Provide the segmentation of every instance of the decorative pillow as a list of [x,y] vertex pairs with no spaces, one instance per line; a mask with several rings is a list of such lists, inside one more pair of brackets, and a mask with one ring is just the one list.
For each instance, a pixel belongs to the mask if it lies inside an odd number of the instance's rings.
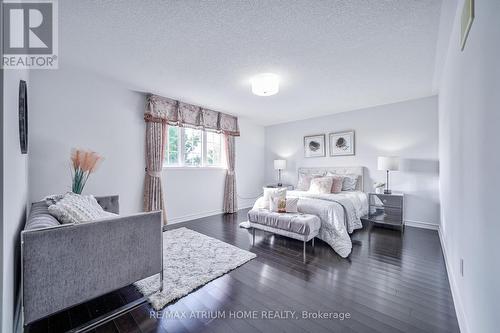
[[352,175],[345,175],[343,180],[342,191],[355,191],[356,189],[358,179],[358,175],[354,175],[350,174]]
[[298,211],[298,202],[299,198],[288,198],[274,197],[270,199],[270,210],[274,212],[285,213],[297,213]]
[[271,197],[270,200],[270,210],[273,212],[285,213],[286,211],[286,203],[287,199],[286,198],[276,197]]
[[267,187],[263,188],[263,199],[260,207],[258,208],[269,209],[270,201],[271,197],[276,197],[285,198],[287,189],[285,188],[265,188]]
[[297,186],[297,190],[304,191],[308,191],[310,187],[312,179],[316,178],[321,177],[324,175],[322,174],[313,174],[303,173],[299,173],[299,177]]
[[331,191],[333,183],[333,177],[318,177],[320,178],[316,178],[312,179],[311,184],[309,190],[310,193],[317,194],[324,194],[331,193]]
[[74,223],[89,222],[103,218],[116,216],[118,215],[104,211],[95,198],[91,195],[81,195],[69,192],[55,203],[50,205],[48,208],[49,213],[57,219],[58,219],[61,224]]
[[333,179],[332,187],[331,189],[331,193],[339,193],[342,191],[344,176],[335,174],[330,172],[328,172],[326,176],[334,178]]
[[286,198],[286,212],[289,213],[297,213],[298,211],[298,204],[299,198],[294,198],[288,197],[290,198]]

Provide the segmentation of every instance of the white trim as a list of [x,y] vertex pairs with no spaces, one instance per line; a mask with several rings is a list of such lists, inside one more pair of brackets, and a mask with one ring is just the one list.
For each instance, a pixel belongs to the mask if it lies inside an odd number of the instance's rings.
[[186,215],[173,218],[169,218],[167,214],[167,224],[172,224],[189,221],[197,219],[215,215],[221,214],[223,213],[222,209],[218,209],[220,210],[215,210],[202,212],[191,214]]
[[436,230],[440,229],[439,228],[439,225],[432,223],[419,221],[411,220],[405,220],[405,225],[407,226],[425,229]]
[[468,333],[469,331],[466,318],[465,313],[462,302],[460,296],[459,289],[451,269],[451,265],[448,260],[444,236],[441,231],[441,228],[438,228],[438,232],[446,268],[451,291],[457,318],[460,330],[461,333]]

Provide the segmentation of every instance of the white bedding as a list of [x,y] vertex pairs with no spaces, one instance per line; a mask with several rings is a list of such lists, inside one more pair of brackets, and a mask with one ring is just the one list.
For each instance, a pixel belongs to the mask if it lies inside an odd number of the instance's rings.
[[[368,210],[368,201],[367,196],[364,192],[358,191],[353,191],[343,192],[336,194],[312,194],[305,191],[287,191],[287,197],[299,197],[298,211],[302,213],[312,214],[318,216],[321,221],[321,226],[318,237],[327,243],[342,257],[347,257],[350,253],[352,249],[352,243],[349,234],[355,230],[362,228],[361,217],[367,214]],[[254,208],[259,207],[263,199],[261,196],[254,205]]]

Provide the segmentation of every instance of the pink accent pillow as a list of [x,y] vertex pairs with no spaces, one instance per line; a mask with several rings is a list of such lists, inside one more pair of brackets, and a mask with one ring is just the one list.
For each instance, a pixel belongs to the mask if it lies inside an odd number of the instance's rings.
[[342,190],[343,183],[344,177],[342,176],[337,175],[333,176],[329,176],[333,179],[331,190],[331,193],[340,193]]

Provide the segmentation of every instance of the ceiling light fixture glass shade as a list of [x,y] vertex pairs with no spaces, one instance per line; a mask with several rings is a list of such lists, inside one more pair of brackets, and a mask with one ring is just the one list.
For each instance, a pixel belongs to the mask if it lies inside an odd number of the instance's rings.
[[277,94],[279,91],[279,78],[276,74],[270,73],[262,73],[264,74],[259,74],[251,78],[252,93],[259,96],[269,96]]

